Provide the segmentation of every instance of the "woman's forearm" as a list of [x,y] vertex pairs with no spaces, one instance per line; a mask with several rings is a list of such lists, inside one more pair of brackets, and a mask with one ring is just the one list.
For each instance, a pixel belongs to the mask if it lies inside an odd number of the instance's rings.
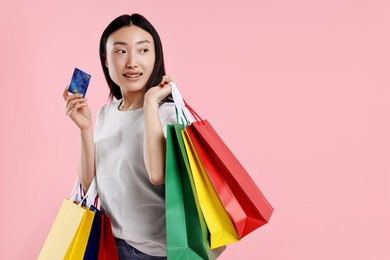
[[95,149],[93,137],[93,133],[92,128],[90,129],[81,131],[81,155],[79,169],[79,179],[82,185],[84,190],[87,191],[95,175]]

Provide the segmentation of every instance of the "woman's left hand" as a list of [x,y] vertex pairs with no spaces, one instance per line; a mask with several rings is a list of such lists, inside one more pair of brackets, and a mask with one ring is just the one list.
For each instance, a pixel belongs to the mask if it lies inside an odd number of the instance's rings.
[[168,83],[172,81],[176,83],[175,79],[173,75],[167,75],[163,76],[162,80],[158,85],[151,88],[145,93],[144,104],[144,106],[150,105],[154,105],[158,106],[159,103],[166,97],[171,93],[171,87]]

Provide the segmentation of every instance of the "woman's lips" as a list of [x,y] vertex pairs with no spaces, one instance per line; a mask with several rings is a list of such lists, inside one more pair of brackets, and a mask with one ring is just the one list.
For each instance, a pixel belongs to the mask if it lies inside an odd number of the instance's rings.
[[126,73],[124,74],[123,75],[123,76],[129,79],[136,79],[142,75],[142,73]]

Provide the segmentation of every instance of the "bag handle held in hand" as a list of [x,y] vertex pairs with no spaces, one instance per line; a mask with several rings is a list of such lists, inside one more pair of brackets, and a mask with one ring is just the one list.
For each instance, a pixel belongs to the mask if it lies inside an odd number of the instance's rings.
[[[81,187],[80,195],[78,191],[81,186],[81,184],[78,177],[76,180],[70,196],[70,200],[77,202],[80,207],[85,200],[86,207],[88,208],[92,205],[95,205],[98,209],[98,193],[97,188],[96,177],[94,177],[88,190],[84,196],[81,195],[82,189]],[[80,197],[80,199],[77,198],[78,194]]]
[[172,91],[172,95],[177,112],[178,116],[178,122],[181,123],[188,125],[192,123],[194,121],[185,105],[185,103],[175,83],[171,81],[171,82],[168,83],[170,84]]

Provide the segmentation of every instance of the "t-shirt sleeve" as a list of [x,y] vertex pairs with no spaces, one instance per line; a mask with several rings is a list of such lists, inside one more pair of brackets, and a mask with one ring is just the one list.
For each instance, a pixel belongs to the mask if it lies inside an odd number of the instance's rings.
[[167,135],[167,125],[170,124],[176,124],[177,122],[176,115],[176,111],[174,103],[170,102],[169,102],[162,104],[159,109],[161,123],[163,128],[165,138]]

